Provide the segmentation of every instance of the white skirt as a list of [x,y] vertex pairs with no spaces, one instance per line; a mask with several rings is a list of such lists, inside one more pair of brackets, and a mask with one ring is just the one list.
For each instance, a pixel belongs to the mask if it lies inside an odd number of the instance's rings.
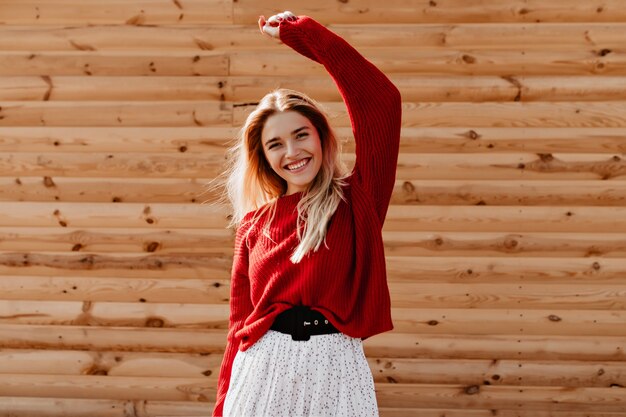
[[223,417],[328,417],[379,416],[373,377],[364,353],[361,339],[350,337],[342,333],[314,335],[307,341],[293,341],[291,335],[269,329],[261,338],[244,352],[238,350],[233,362],[230,382],[223,408]]

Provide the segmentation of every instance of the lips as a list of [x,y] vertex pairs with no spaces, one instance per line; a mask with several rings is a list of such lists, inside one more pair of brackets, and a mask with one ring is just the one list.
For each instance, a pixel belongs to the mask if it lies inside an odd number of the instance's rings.
[[303,159],[298,161],[294,163],[290,164],[284,166],[285,169],[291,172],[298,171],[302,169],[307,166],[311,158],[305,158]]

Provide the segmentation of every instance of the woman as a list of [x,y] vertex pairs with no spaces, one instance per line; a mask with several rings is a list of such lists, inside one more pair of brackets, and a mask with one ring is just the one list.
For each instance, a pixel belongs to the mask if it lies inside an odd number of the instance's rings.
[[296,16],[287,11],[266,19],[260,15],[259,27],[262,34],[278,39],[299,53],[323,65],[334,81],[347,107],[356,143],[356,163],[349,175],[341,163],[337,139],[319,105],[305,94],[286,89],[278,89],[267,94],[249,116],[241,130],[228,173],[227,193],[234,210],[231,224],[237,226],[231,283],[230,315],[226,349],[220,371],[214,416],[378,416],[372,373],[364,355],[362,339],[393,329],[381,231],[394,185],[401,124],[401,95],[386,76],[344,40],[308,16]]

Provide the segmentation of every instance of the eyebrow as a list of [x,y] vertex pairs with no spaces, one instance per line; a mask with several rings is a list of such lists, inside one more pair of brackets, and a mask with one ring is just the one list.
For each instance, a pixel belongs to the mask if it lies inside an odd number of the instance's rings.
[[[309,127],[307,126],[303,126],[299,128],[298,128],[291,132],[291,135],[295,135],[296,134],[300,131],[304,129],[309,129]],[[277,137],[274,137],[266,142],[265,144],[266,146],[275,141],[279,140],[281,138]]]

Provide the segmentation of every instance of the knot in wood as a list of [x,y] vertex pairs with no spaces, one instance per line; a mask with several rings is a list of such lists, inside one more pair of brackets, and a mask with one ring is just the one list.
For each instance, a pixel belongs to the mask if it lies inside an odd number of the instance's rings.
[[508,238],[505,238],[503,246],[507,249],[513,249],[517,247],[518,245],[518,241],[515,239],[510,237],[506,237]]
[[149,242],[146,246],[145,250],[148,252],[154,252],[160,247],[160,243],[158,242],[156,242],[152,241],[154,242]]
[[51,177],[47,176],[44,176],[43,182],[45,187],[49,187],[47,188],[54,187],[55,185],[55,184]]
[[164,327],[164,320],[160,318],[148,318],[146,321],[146,327],[156,327],[160,328]]
[[559,316],[555,315],[549,315],[548,318],[549,320],[554,322],[558,322],[562,320]]
[[472,385],[465,388],[464,392],[469,395],[474,395],[480,392],[480,387],[477,385]]
[[476,61],[475,57],[471,56],[472,55],[463,54],[461,58],[465,63],[472,64],[476,62]]
[[548,154],[543,153],[539,153],[538,155],[540,158],[542,162],[549,162],[553,161],[554,158],[552,154],[546,153]]
[[402,187],[404,192],[411,193],[415,191],[415,187],[412,183],[408,181],[404,181]]
[[470,138],[470,139],[475,140],[479,138],[480,138],[480,136],[477,132],[473,130],[469,130],[466,135]]

